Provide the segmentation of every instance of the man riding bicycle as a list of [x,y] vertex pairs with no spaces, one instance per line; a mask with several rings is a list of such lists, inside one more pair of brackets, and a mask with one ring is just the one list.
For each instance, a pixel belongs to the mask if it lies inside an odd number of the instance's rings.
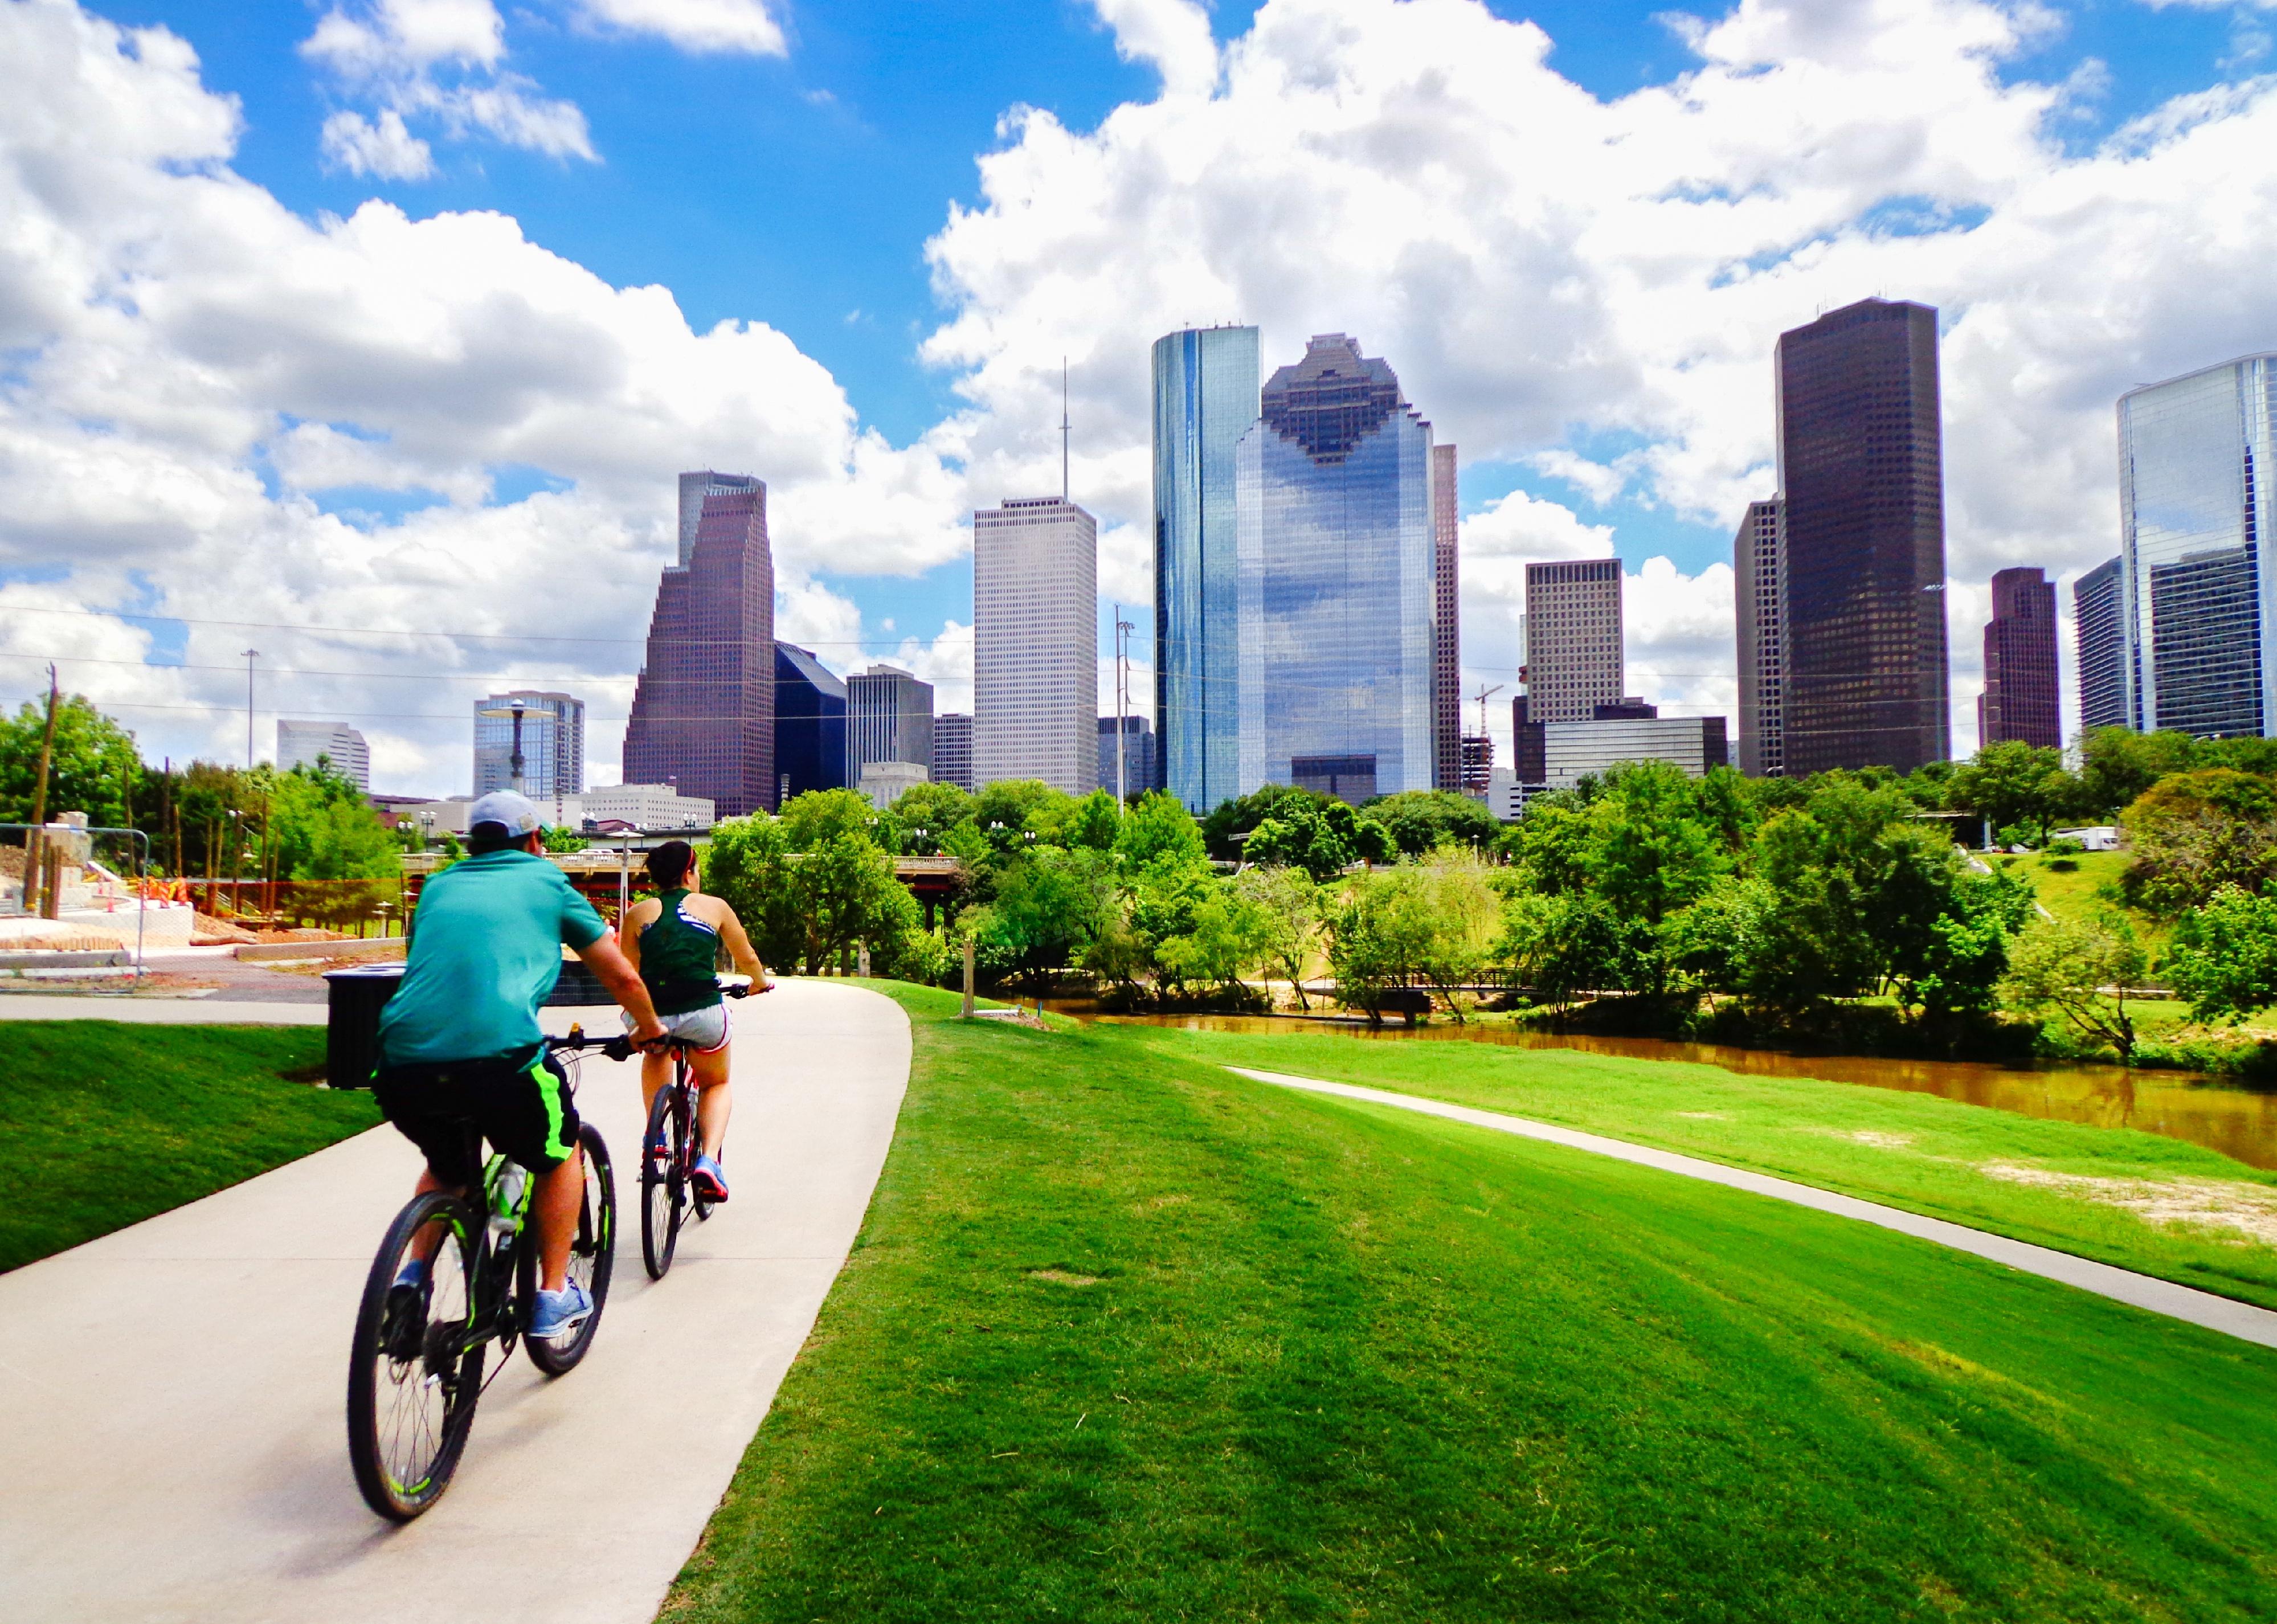
[[[545,858],[537,806],[509,790],[484,796],[469,811],[468,858],[428,880],[419,897],[405,975],[381,1014],[374,1094],[386,1118],[422,1149],[428,1162],[415,1190],[463,1193],[480,1178],[467,1133],[469,1124],[499,1151],[530,1170],[542,1278],[529,1335],[549,1338],[572,1334],[595,1311],[590,1294],[566,1277],[583,1187],[578,1117],[564,1089],[565,1075],[544,1049],[537,1012],[559,980],[563,944],[574,949],[627,1012],[629,1039],[644,1047],[666,1035],[640,978],[597,912]],[[399,1288],[422,1289],[425,1265],[413,1259],[397,1275]]]
[[[632,905],[622,920],[621,946],[649,991],[666,1030],[688,1046],[689,1065],[697,1090],[697,1126],[701,1148],[691,1175],[697,1192],[705,1202],[725,1202],[729,1193],[720,1160],[733,1106],[729,1082],[731,1028],[714,967],[723,944],[739,972],[750,978],[753,992],[765,992],[771,984],[732,906],[720,897],[703,895],[695,851],[687,842],[674,840],[651,851],[645,865],[659,895]],[[654,1050],[643,1061],[644,1109],[652,1112],[657,1092],[671,1077],[666,1054]],[[651,1158],[662,1155],[662,1146],[651,1145],[645,1151]]]

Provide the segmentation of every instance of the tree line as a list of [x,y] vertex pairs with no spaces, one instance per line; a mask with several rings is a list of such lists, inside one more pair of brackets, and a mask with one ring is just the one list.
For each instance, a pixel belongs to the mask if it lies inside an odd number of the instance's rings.
[[[983,981],[1038,994],[1078,979],[1122,1007],[1257,1007],[1269,982],[1302,1007],[1324,977],[1342,1004],[1373,1012],[1419,988],[1457,1015],[1485,998],[1568,1014],[1595,1007],[1654,1029],[1748,1041],[1801,1035],[1854,1041],[1876,1025],[1931,1048],[2026,1040],[2041,1023],[2081,1048],[2135,1055],[2134,1007],[2161,976],[2207,1020],[2277,1003],[2277,753],[2261,741],[2208,742],[2111,731],[2090,736],[2075,770],[2057,753],[2005,744],[1918,774],[1832,773],[1804,781],[1748,780],[1725,768],[1693,780],[1664,763],[1626,764],[1536,800],[1508,827],[1459,795],[1409,792],[1359,807],[1291,786],[1270,786],[1196,820],[1169,797],[1146,795],[1120,814],[1106,792],[1074,798],[1034,782],[916,787],[884,812],[849,791],[819,792],[715,830],[706,873],[751,923],[763,953],[790,970],[840,969],[865,944],[877,973],[948,981],[969,939]],[[2133,853],[2121,881],[2084,916],[2049,917],[2022,875],[1964,848],[1984,820],[2027,846],[2073,819],[2123,821]],[[950,917],[930,926],[893,870],[901,853],[958,858]],[[2142,931],[2170,927],[2172,946],[2154,955]]]

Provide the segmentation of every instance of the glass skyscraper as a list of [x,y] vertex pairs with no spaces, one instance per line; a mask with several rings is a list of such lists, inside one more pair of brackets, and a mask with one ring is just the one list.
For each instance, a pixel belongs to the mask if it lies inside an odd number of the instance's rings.
[[2114,557],[2082,576],[2073,585],[2074,623],[2082,729],[2129,725],[2126,688],[2126,642],[2122,601],[2122,560]]
[[1236,461],[1238,729],[1238,793],[1248,794],[1268,782],[1315,786],[1358,803],[1372,795],[1433,788],[1436,769],[1434,682],[1436,608],[1430,426],[1406,404],[1393,370],[1343,333],[1313,338],[1301,362],[1278,370],[1262,391],[1260,416],[1239,442]]
[[1920,304],[1873,298],[1838,309],[1780,336],[1776,353],[1778,467],[1783,502],[1784,768],[1789,776],[1880,765],[1904,773],[1950,755],[1938,313]]
[[567,693],[524,690],[491,694],[474,703],[474,797],[512,788],[512,760],[514,725],[511,716],[487,713],[522,705],[523,792],[535,801],[551,800],[583,792],[584,702]]
[[622,751],[625,783],[667,785],[683,795],[709,799],[723,818],[774,807],[779,789],[774,759],[773,569],[766,524],[765,484],[754,479],[737,484],[707,472],[689,562],[663,569],[650,626],[645,660],[636,682]]
[[2277,576],[2261,548],[2262,492],[2277,446],[2277,355],[2265,353],[2128,393],[2118,401],[2122,545],[2122,608],[2127,631],[2128,714],[2138,729],[2178,729],[2202,736],[2266,735],[2277,709],[2277,660],[2270,640],[2277,618]]
[[1996,572],[1991,580],[1993,616],[1984,630],[1984,689],[1977,702],[1980,746],[2008,741],[2055,749],[2062,744],[2056,626],[2056,591],[2039,568],[2019,567]]
[[1258,329],[1248,325],[1177,331],[1157,340],[1153,354],[1153,434],[1155,583],[1155,717],[1164,788],[1192,811],[1204,813],[1238,792],[1239,753],[1236,582],[1235,450],[1258,416],[1260,371]]

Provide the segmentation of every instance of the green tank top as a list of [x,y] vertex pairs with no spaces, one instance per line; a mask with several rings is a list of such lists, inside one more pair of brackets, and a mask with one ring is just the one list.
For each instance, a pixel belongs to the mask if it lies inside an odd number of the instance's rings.
[[714,926],[686,911],[683,904],[689,893],[682,888],[660,893],[660,913],[640,932],[640,968],[643,980],[659,1015],[674,1015],[710,1007],[723,1002],[715,971],[720,937]]

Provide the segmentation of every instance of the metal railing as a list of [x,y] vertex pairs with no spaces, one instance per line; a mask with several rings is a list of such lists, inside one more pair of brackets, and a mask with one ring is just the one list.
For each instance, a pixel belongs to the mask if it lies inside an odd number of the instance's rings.
[[[150,845],[148,834],[140,829],[106,826],[81,826],[57,823],[42,824],[0,823],[0,834],[15,833],[23,835],[26,857],[22,892],[26,913],[31,913],[36,891],[47,888],[45,847],[83,836],[91,842],[97,836],[128,836],[137,843],[133,896],[137,929],[133,969],[137,982],[145,975],[144,951],[148,908],[151,905],[148,874]],[[60,854],[55,860],[60,868]]]

